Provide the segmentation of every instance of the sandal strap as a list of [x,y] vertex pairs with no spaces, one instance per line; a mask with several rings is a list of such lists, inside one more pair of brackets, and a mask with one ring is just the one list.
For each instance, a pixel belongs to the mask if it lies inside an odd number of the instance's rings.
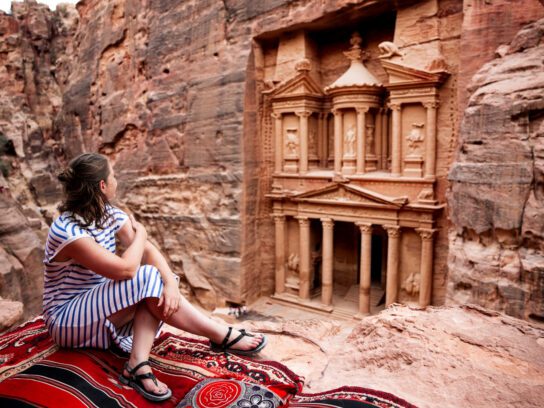
[[128,375],[134,376],[134,373],[140,368],[146,365],[150,365],[149,361],[146,360],[136,365],[135,367],[131,368],[128,363],[128,360],[125,364],[125,370],[130,374]]
[[151,379],[157,387],[158,385],[157,379],[156,377],[153,373],[149,372],[149,373],[142,374],[133,376],[133,379],[136,380],[140,381],[146,379]]
[[228,331],[222,342],[220,346],[223,349],[225,349],[229,347],[227,344],[230,338],[230,336],[232,332],[233,328],[229,326],[228,329]]
[[230,348],[237,343],[244,337],[249,336],[244,332],[240,331],[240,335],[238,336],[224,347],[227,349],[229,349]]

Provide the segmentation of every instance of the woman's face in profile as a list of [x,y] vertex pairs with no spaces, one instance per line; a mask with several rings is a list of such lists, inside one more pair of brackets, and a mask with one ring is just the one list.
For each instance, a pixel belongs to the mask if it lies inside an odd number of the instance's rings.
[[117,181],[115,177],[114,171],[111,165],[111,163],[108,163],[109,169],[109,174],[107,178],[104,182],[101,182],[100,186],[102,193],[106,196],[108,200],[110,200],[114,199],[116,195],[117,185]]

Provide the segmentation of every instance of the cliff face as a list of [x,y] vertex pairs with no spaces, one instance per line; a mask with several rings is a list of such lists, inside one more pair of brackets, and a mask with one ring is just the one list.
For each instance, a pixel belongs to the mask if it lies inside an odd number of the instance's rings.
[[[20,292],[4,283],[0,295],[28,302],[28,315],[38,313],[42,273],[38,253],[61,193],[54,176],[61,164],[83,151],[101,151],[112,159],[120,183],[119,202],[135,212],[181,276],[183,289],[210,309],[226,301],[237,303],[250,301],[273,290],[273,235],[269,200],[272,151],[259,130],[271,123],[262,113],[262,96],[275,44],[279,35],[295,29],[312,29],[341,43],[335,28],[342,22],[355,27],[360,16],[388,16],[387,27],[415,59],[443,55],[452,76],[442,101],[441,120],[456,128],[470,93],[474,92],[458,138],[460,151],[450,175],[451,187],[449,209],[452,226],[449,243],[441,238],[436,244],[435,259],[445,259],[449,251],[448,270],[435,271],[435,279],[449,280],[448,298],[455,302],[475,301],[524,318],[542,316],[541,225],[538,216],[541,184],[538,134],[542,134],[537,88],[514,86],[521,77],[539,78],[539,25],[519,35],[511,46],[500,50],[504,57],[492,62],[477,75],[469,91],[464,90],[469,80],[493,55],[499,45],[509,43],[520,28],[544,15],[542,4],[535,0],[524,0],[514,9],[508,0],[480,1],[472,0],[302,1],[278,0],[257,2],[249,0],[206,1],[84,0],[73,7],[60,7],[55,13],[33,2],[13,3],[13,15],[0,15],[1,79],[0,131],[7,144],[2,153],[0,166],[8,168],[0,196],[6,209],[0,237],[9,266],[4,276],[25,276]],[[448,157],[439,157],[438,195],[443,196],[448,184],[444,177],[453,159],[455,137],[440,129],[439,143],[448,144]],[[334,76],[344,68],[337,64],[325,75]],[[435,293],[433,299],[443,301],[444,293]],[[447,229],[446,220],[438,227]]]
[[460,150],[457,161],[450,171],[451,188],[449,206],[453,228],[450,235],[449,284],[449,298],[456,302],[472,302],[503,311],[514,316],[544,321],[544,315],[544,227],[541,214],[544,208],[543,184],[544,80],[543,60],[544,56],[544,20],[540,20],[523,28],[508,45],[501,46],[498,57],[482,67],[474,77],[470,87],[472,93],[465,111],[460,132]]
[[41,297],[43,282],[43,243],[47,228],[46,220],[51,219],[54,213],[54,205],[60,197],[60,191],[51,174],[57,169],[56,157],[60,149],[53,136],[53,119],[60,108],[62,91],[57,82],[57,77],[60,73],[58,56],[68,45],[77,21],[75,10],[60,8],[57,14],[52,13],[47,6],[34,3],[15,3],[12,7],[12,15],[0,14],[0,95],[2,102],[0,109],[0,191],[0,264],[0,296],[24,303],[23,319],[41,313]]

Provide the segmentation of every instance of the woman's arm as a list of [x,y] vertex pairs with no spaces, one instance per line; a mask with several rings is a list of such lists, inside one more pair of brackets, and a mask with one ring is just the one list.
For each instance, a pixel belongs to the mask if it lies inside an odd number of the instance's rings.
[[[159,307],[164,304],[163,313],[166,319],[179,308],[181,298],[178,287],[178,283],[175,276],[167,262],[164,256],[151,242],[147,240],[144,247],[144,251],[141,263],[155,266],[159,270],[164,286],[164,290],[158,304]],[[118,232],[117,235],[122,245],[126,247],[134,242],[135,236],[135,232],[132,226],[135,221],[133,217],[130,217]]]
[[55,258],[62,259],[72,259],[77,263],[101,275],[114,280],[119,280],[130,279],[134,277],[141,263],[147,239],[147,233],[144,226],[136,222],[136,227],[134,233],[133,239],[121,256],[115,255],[95,242],[93,238],[80,238],[66,245]]

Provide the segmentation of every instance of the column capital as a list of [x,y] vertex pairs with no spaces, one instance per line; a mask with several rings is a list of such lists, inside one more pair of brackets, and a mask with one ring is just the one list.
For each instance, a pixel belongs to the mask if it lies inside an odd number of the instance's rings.
[[295,218],[298,220],[299,224],[300,227],[304,227],[309,226],[309,218],[304,216],[296,216]]
[[368,112],[369,111],[369,107],[357,107],[355,108],[357,113],[359,114],[363,114]]
[[416,231],[420,235],[421,239],[425,241],[429,241],[433,239],[433,237],[434,233],[438,230],[434,229],[424,228],[417,228]]
[[389,239],[390,238],[396,238],[400,236],[400,226],[396,225],[383,225],[383,228],[387,231]]
[[437,109],[439,106],[439,102],[438,100],[434,100],[436,101],[423,102],[423,106],[427,109]]
[[401,107],[401,103],[399,102],[396,102],[392,103],[388,103],[388,108],[393,111],[400,111]]
[[285,222],[286,216],[282,214],[273,214],[270,216],[274,219],[275,223],[283,223]]
[[322,218],[319,220],[321,220],[323,228],[330,229],[328,228],[332,229],[334,225],[334,221],[330,218]]
[[310,111],[304,110],[300,110],[302,111],[297,111],[293,112],[299,117],[307,117],[311,116],[312,112]]
[[332,109],[331,112],[335,117],[337,116],[341,116],[343,115],[343,111],[339,109],[335,108],[337,109]]
[[367,233],[372,232],[372,224],[370,223],[360,222],[356,222],[356,224],[360,229],[361,233]]
[[281,119],[282,117],[282,113],[280,112],[272,112],[271,115],[272,118],[277,119]]

